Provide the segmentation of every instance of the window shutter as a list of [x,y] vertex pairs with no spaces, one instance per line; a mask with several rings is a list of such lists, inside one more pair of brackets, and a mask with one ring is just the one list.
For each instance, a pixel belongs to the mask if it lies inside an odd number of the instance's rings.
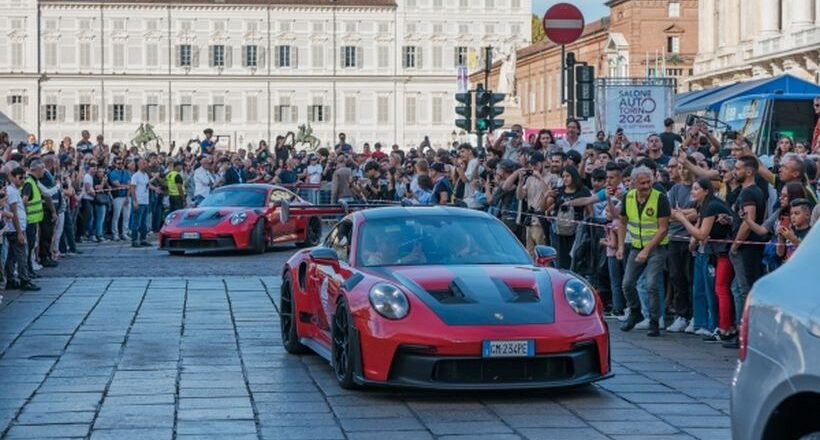
[[59,105],[61,106],[57,106],[57,120],[61,121],[61,122],[65,121],[66,113],[66,107],[63,105]]
[[281,55],[280,46],[276,45],[278,46],[274,46],[274,67],[281,67]]
[[113,105],[109,104],[108,106],[107,104],[107,120],[109,121],[113,121],[114,119],[114,110]]
[[291,67],[294,69],[298,69],[299,49],[297,46],[291,46]]
[[307,105],[309,106],[306,106],[307,116],[309,122],[316,122],[315,117],[315,115],[313,109],[311,105]]
[[176,45],[175,56],[175,63],[176,67],[181,67],[181,52],[182,50],[181,45]]
[[345,48],[343,45],[340,49],[340,67],[344,68],[345,66]]
[[416,68],[421,69],[423,68],[423,64],[424,56],[423,48],[419,46],[420,47],[416,47]]
[[214,67],[214,46],[209,46],[208,49],[209,63],[209,67]]
[[250,46],[243,46],[241,47],[242,53],[242,66],[245,67],[249,67],[247,53],[248,55],[248,47]]
[[200,51],[198,46],[192,45],[191,48],[191,61],[192,67],[199,67],[199,53]]
[[73,105],[73,118],[75,121],[79,121],[80,120],[80,116],[79,105]]
[[12,95],[8,95],[7,98],[7,105],[12,105],[12,99],[13,101]]
[[266,54],[267,48],[265,47],[257,46],[257,66],[260,68],[265,68],[266,66]]
[[230,105],[226,105],[224,115],[225,113],[225,122],[231,122],[232,116],[232,106]]
[[125,105],[124,114],[124,120],[127,122],[131,122],[132,118],[132,105]]
[[207,114],[208,112],[207,120],[210,122],[214,122],[214,117],[213,119],[214,114],[213,109],[213,105],[208,105],[207,108]]
[[146,122],[148,119],[148,105],[142,105],[141,108],[141,118],[140,122]]
[[193,105],[192,108],[192,122],[198,122],[199,120],[199,105]]
[[97,121],[99,117],[99,106],[97,105],[92,105],[91,108],[91,121]]
[[45,105],[41,105],[40,108],[40,121],[46,121],[47,116],[47,112],[46,110],[47,106]]
[[356,53],[356,67],[358,68],[362,68],[364,67],[363,58],[363,48],[361,47],[356,47],[355,51]]
[[294,123],[298,123],[299,121],[299,117],[298,106],[294,105],[292,106],[291,107],[291,120],[290,122]]
[[[178,122],[182,121],[181,120],[181,116],[182,112],[181,105],[175,105],[174,108],[174,120]],[[143,120],[147,120],[147,106],[143,106]]]
[[330,121],[331,109],[331,107],[329,106],[324,106],[323,115],[322,113],[323,121],[321,122],[326,122]]
[[224,67],[227,68],[231,68],[232,66],[232,61],[233,47],[231,46],[224,46]]
[[274,107],[274,121],[277,122],[281,123],[282,121],[282,116],[281,107],[277,105],[277,106]]
[[163,122],[165,120],[166,106],[164,105],[160,105],[159,107],[158,116],[158,120],[159,122]]
[[29,97],[26,95],[27,96],[23,96],[23,104],[27,106],[29,103]]

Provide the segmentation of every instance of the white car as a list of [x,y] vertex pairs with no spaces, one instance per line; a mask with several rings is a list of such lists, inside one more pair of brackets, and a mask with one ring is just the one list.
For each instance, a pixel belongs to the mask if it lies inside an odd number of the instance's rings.
[[788,262],[772,273],[760,279],[754,286],[745,306],[740,334],[739,360],[732,386],[731,409],[732,433],[734,440],[820,440],[820,227],[814,227]]

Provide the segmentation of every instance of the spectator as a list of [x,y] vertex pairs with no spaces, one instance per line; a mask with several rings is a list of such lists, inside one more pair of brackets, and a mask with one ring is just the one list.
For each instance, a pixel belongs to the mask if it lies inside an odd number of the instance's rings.
[[216,178],[212,171],[213,162],[213,158],[204,155],[200,160],[200,166],[194,172],[194,177],[193,177],[195,186],[194,195],[194,203],[197,205],[208,196],[215,182]]
[[678,147],[683,144],[683,139],[679,134],[674,131],[674,127],[675,123],[673,119],[667,117],[664,121],[664,131],[659,136],[662,143],[662,148],[663,154],[670,157],[674,155]]
[[5,189],[6,198],[5,211],[11,213],[11,222],[7,223],[7,228],[5,234],[5,240],[8,244],[8,253],[5,264],[6,290],[18,289],[25,291],[39,291],[40,287],[31,282],[34,273],[30,271],[28,262],[27,231],[27,222],[26,207],[18,189],[22,186],[26,176],[25,168],[20,167],[13,168],[8,178],[9,182]]
[[581,133],[581,124],[577,119],[569,118],[566,124],[566,134],[564,138],[559,139],[555,144],[566,153],[572,150],[580,154],[583,154],[586,148],[586,142],[580,137]]
[[[123,158],[117,157],[113,160],[114,168],[108,175],[108,181],[112,188],[113,208],[113,212],[111,221],[112,239],[115,241],[128,239],[126,231],[129,227],[131,209],[128,198],[128,188],[131,178],[131,174],[124,166]],[[122,220],[122,229],[120,229],[120,223]]]
[[172,170],[167,173],[166,178],[166,185],[168,189],[169,201],[169,211],[172,212],[181,209],[185,207],[186,194],[185,189],[185,182],[181,173],[183,165],[183,162],[179,160],[174,160]]
[[89,154],[93,153],[93,145],[90,139],[90,132],[87,130],[82,130],[81,135],[81,140],[77,144],[77,149],[82,155]]
[[451,203],[451,198],[453,193],[451,184],[446,171],[446,165],[441,162],[434,162],[429,169],[429,174],[434,183],[432,193],[433,191],[433,204],[439,204],[446,205]]
[[339,141],[334,147],[334,151],[338,154],[352,154],[353,150],[352,146],[346,142],[346,133],[339,133],[338,137]]
[[150,179],[145,171],[147,163],[144,159],[137,160],[137,171],[132,175],[130,185],[130,197],[132,201],[133,216],[131,226],[131,233],[132,247],[147,247],[151,245],[147,242],[148,218],[148,211],[150,198],[149,193],[149,183]]

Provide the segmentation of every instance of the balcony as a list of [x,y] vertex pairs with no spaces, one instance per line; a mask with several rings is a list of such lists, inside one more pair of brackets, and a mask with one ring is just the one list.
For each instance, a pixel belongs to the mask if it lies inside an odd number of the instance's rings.
[[787,34],[783,34],[776,36],[763,39],[756,43],[754,49],[754,58],[765,57],[783,52],[788,52],[814,46],[820,44],[820,27],[814,26]]

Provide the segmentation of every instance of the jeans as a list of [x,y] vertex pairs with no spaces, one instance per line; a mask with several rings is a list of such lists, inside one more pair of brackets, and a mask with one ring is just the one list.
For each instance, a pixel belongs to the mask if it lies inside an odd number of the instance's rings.
[[717,327],[718,315],[718,311],[716,297],[714,292],[715,280],[715,269],[710,265],[709,258],[706,254],[698,252],[695,257],[694,262],[694,280],[692,305],[693,315],[693,325],[694,329],[705,329],[711,332]]
[[61,239],[61,243],[60,248],[61,252],[69,252],[76,253],[76,223],[78,210],[76,208],[70,209],[65,212],[63,232]]
[[159,232],[162,226],[164,218],[162,214],[163,212],[163,194],[152,192],[151,190],[149,199],[150,211],[151,230],[154,232]]
[[82,230],[87,237],[91,237],[94,233],[94,205],[92,200],[82,199],[81,206],[82,212],[81,210],[82,223],[84,227]]
[[169,213],[178,210],[185,208],[185,198],[182,196],[169,196]]
[[692,272],[692,256],[689,250],[688,242],[671,241],[669,245],[668,265],[671,288],[672,305],[675,310],[676,315],[689,319],[691,316],[691,287],[693,279]]
[[28,270],[30,277],[33,277],[34,272],[33,267],[33,261],[36,254],[34,251],[37,243],[38,232],[38,228],[40,224],[39,222],[34,224],[28,224],[25,232],[26,234],[26,242],[27,252],[26,259]]
[[[650,316],[649,295],[646,285],[646,280],[647,276],[644,272],[638,279],[637,289],[641,305],[641,312],[645,317]],[[658,284],[660,316],[664,316],[666,310],[665,281],[662,275]]]
[[615,256],[607,257],[608,270],[612,295],[612,301],[613,309],[618,312],[622,312],[627,304],[622,289],[622,283],[623,271],[622,262],[618,260]]
[[132,243],[142,242],[146,241],[148,227],[147,223],[148,211],[149,205],[138,205],[133,213],[131,234],[132,236]]
[[739,248],[737,253],[729,256],[733,266],[738,286],[737,290],[733,292],[736,322],[739,326],[741,319],[746,298],[753,285],[762,275],[763,246],[751,245],[744,245]]
[[29,282],[31,278],[27,261],[28,255],[26,243],[18,241],[17,232],[9,232],[5,237],[8,244],[8,256],[5,263],[5,268],[6,280],[14,280],[15,267],[17,271],[17,279],[22,283]]
[[104,232],[103,227],[106,214],[107,205],[103,204],[94,204],[94,234],[97,238],[101,238],[104,236]]
[[659,299],[660,295],[658,287],[663,280],[663,274],[667,257],[667,247],[662,245],[655,248],[650,254],[647,260],[641,264],[635,261],[636,257],[642,250],[630,247],[628,255],[626,257],[626,267],[623,282],[623,291],[627,302],[627,306],[631,309],[633,316],[637,316],[640,310],[640,303],[637,288],[638,280],[643,272],[647,272],[649,319],[654,322],[658,322],[660,315]]
[[40,261],[50,260],[52,257],[51,247],[52,248],[53,237],[55,230],[56,222],[52,220],[51,212],[46,211],[43,221],[40,223],[40,227],[39,249],[38,253]]
[[[123,234],[130,229],[131,206],[129,203],[130,199],[127,197],[116,197],[113,201],[112,232],[113,237],[115,238]],[[120,218],[122,218],[122,234],[120,227]]]

